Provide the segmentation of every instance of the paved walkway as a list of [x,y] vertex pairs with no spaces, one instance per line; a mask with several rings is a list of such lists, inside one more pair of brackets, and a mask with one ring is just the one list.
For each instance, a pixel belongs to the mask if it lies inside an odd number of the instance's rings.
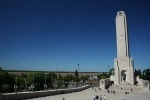
[[129,100],[150,100],[150,92],[136,91],[133,90],[133,92],[130,91],[129,94],[125,94],[124,91],[125,90],[116,89],[116,91],[115,89],[116,93],[115,95],[110,93],[106,93],[108,92],[105,90],[98,90],[98,89],[99,88],[95,87],[97,90],[96,93],[94,89],[93,91],[92,88],[87,89],[80,92],[77,92],[65,94],[56,95],[44,97],[29,99],[27,100],[62,100],[62,98],[65,98],[65,100],[93,100],[93,96],[96,95],[104,95],[106,96],[106,100],[124,100],[122,99]]

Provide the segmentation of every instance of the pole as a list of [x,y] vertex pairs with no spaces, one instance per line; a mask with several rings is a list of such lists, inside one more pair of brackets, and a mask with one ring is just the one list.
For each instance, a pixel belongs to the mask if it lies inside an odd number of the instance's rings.
[[[55,88],[57,91],[56,79],[56,75],[57,75],[56,73],[55,75]],[[56,72],[57,74],[57,68],[56,66]]]
[[34,74],[35,64],[34,62],[33,73],[33,79],[32,88],[32,92],[34,92]]
[[46,71],[45,76],[46,74],[45,79],[45,91],[47,91],[47,86],[46,82],[47,76],[47,64],[46,67]]
[[17,87],[18,89],[17,83],[17,79],[18,69],[18,65],[19,59],[18,58],[17,63],[16,76],[16,84],[14,88],[15,88],[15,93],[17,93]]
[[108,66],[108,73],[109,71],[109,64]]
[[78,66],[78,73],[79,71],[79,65],[81,64],[77,64]]

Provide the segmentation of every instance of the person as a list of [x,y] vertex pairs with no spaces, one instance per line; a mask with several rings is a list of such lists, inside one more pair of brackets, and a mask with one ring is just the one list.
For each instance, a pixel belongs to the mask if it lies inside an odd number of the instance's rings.
[[115,89],[113,92],[115,96]]
[[132,93],[132,89],[131,87],[131,91]]
[[93,100],[95,100],[95,96],[94,94]]
[[103,99],[106,100],[106,96],[104,95]]
[[99,98],[98,94],[97,96],[96,94],[95,100],[98,100]]
[[92,90],[94,90],[94,87],[92,85]]
[[101,99],[99,100],[102,100],[102,95],[101,94],[99,98]]
[[64,98],[61,100],[66,100]]
[[108,92],[109,94],[109,89],[107,90]]

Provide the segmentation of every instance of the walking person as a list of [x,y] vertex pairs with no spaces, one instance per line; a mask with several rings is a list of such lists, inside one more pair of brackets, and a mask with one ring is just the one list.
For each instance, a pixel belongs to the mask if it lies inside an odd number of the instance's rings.
[[101,94],[99,98],[101,99],[99,100],[102,100],[102,95]]
[[95,100],[95,96],[94,94],[93,100]]
[[113,92],[115,96],[115,89]]
[[61,99],[64,100],[65,100],[65,98]]
[[103,99],[106,100],[106,96],[104,94]]

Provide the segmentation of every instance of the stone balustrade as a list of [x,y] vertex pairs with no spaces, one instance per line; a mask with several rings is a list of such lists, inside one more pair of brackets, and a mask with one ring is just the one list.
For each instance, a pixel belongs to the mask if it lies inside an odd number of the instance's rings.
[[48,96],[62,94],[70,93],[74,92],[78,92],[86,89],[92,87],[90,85],[86,85],[84,86],[75,88],[67,89],[63,89],[53,90],[41,91],[29,92],[25,92],[11,93],[0,94],[0,100],[17,100],[28,99],[40,97]]

